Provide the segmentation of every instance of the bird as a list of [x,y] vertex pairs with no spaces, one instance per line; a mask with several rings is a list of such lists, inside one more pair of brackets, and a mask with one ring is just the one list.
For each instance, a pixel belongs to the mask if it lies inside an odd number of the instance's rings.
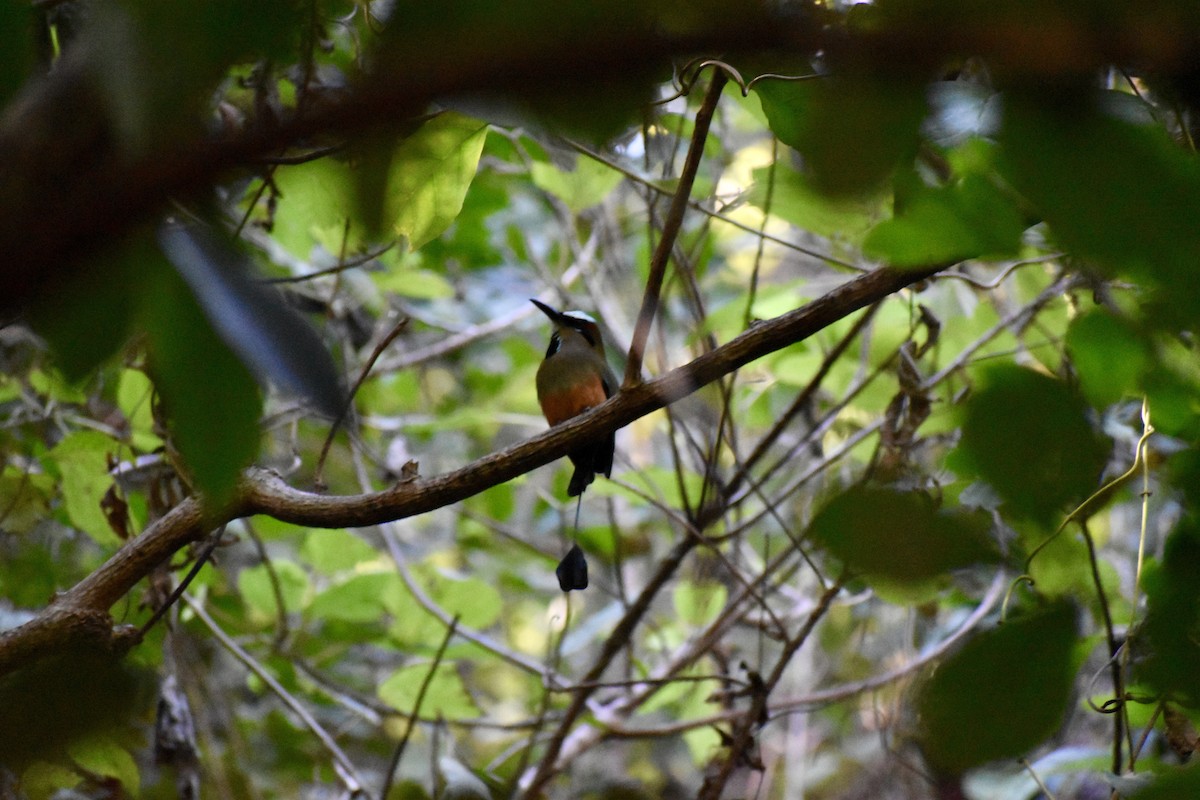
[[[539,403],[548,424],[555,426],[601,404],[618,389],[617,379],[607,363],[604,346],[598,325],[592,317],[581,311],[561,312],[538,300],[530,299],[553,323],[553,330],[545,357],[537,371],[536,386]],[[616,433],[609,433],[600,439],[586,444],[567,454],[575,468],[567,489],[568,498],[579,496],[594,480],[596,473],[611,477]]]

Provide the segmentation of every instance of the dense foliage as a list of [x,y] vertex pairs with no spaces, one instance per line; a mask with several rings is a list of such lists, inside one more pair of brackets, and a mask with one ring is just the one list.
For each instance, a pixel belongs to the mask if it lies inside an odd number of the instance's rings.
[[[1183,3],[891,1],[872,4],[263,0],[38,0],[0,7],[0,284],[0,796],[152,797],[1024,798],[1197,796],[1200,776],[1188,766],[1200,704],[1200,526],[1192,501],[1200,483],[1200,374],[1193,325],[1200,314],[1199,10]],[[551,329],[529,298],[595,315],[623,390],[598,410],[546,433],[533,384]],[[615,473],[568,502],[568,451],[619,428]],[[589,562],[590,588],[562,593],[554,569],[577,542]]]

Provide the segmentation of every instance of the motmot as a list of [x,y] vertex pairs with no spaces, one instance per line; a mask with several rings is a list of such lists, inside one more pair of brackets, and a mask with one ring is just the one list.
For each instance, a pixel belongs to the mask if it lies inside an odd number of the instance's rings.
[[[553,330],[545,357],[538,369],[536,379],[537,396],[545,418],[552,427],[601,404],[618,389],[617,379],[607,363],[603,341],[596,321],[581,311],[561,312],[533,298],[533,302],[552,322]],[[575,468],[567,489],[568,497],[578,497],[593,481],[597,473],[611,478],[616,433],[609,433],[598,440],[584,445],[567,454]]]

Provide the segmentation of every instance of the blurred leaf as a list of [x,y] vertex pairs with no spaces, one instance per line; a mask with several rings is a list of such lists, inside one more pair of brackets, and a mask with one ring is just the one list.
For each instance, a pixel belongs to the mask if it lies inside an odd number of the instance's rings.
[[1200,527],[1195,518],[1189,515],[1183,519],[1167,539],[1161,564],[1149,564],[1143,578],[1147,596],[1148,610],[1143,632],[1149,652],[1141,673],[1159,691],[1190,708],[1200,708],[1200,671],[1195,666],[1200,663],[1200,645],[1195,632],[1200,629]]
[[[478,717],[480,713],[462,681],[454,664],[443,662],[437,667],[420,709],[422,717],[435,717],[442,715],[449,719]],[[431,664],[415,664],[397,669],[377,688],[380,698],[401,713],[411,714],[421,685],[430,669]],[[435,648],[437,643],[429,643]]]
[[1143,382],[1153,416],[1154,426],[1159,432],[1186,440],[1195,440],[1200,434],[1200,366],[1195,343],[1179,336],[1164,336],[1156,342],[1155,358]]
[[1052,735],[1061,723],[1069,702],[1075,667],[1073,652],[1076,640],[1076,609],[1071,603],[1061,603],[1009,620],[999,627],[977,635],[941,665],[921,687],[916,700],[920,729],[918,740],[928,762],[940,771],[956,774],[997,759],[1019,757]]
[[32,72],[35,56],[33,48],[36,26],[43,21],[41,17],[45,12],[25,3],[0,3],[0,108],[7,104],[9,100],[21,87]]
[[503,601],[496,587],[491,583],[483,579],[471,577],[463,579],[455,579],[435,573],[426,588],[429,593],[447,613],[458,616],[462,625],[473,628],[480,629],[490,626],[499,618],[503,608]]
[[775,164],[770,206],[767,207],[768,184],[772,182],[771,167],[763,167],[752,170],[753,183],[746,197],[747,202],[808,232],[827,237],[842,237],[855,241],[871,226],[879,201],[835,199],[828,197],[814,188],[809,177],[792,168],[781,158]]
[[125,369],[121,371],[117,392],[117,403],[129,426],[130,437],[134,448],[142,452],[151,452],[162,446],[162,441],[154,431],[153,408],[153,385],[148,376],[140,370]]
[[325,347],[311,327],[283,302],[280,296],[251,278],[252,266],[247,258],[214,231],[199,225],[166,225],[159,231],[159,241],[165,255],[187,283],[216,332],[261,382],[272,381],[286,391],[304,396],[329,417],[337,417],[345,401],[337,372]]
[[220,506],[231,498],[241,469],[248,465],[259,448],[258,418],[262,406],[254,380],[234,354],[216,334],[183,281],[167,267],[148,275],[147,299],[140,316],[149,340],[150,360],[149,371],[160,396],[174,443],[202,492],[213,505]]
[[1111,270],[1125,270],[1162,288],[1159,298],[1171,311],[1172,322],[1192,321],[1200,310],[1200,283],[1194,280],[1195,264],[1200,261],[1200,237],[1193,223],[1200,215],[1200,161],[1174,144],[1160,127],[1131,122],[1105,110],[1103,95],[1091,105],[1057,101],[1052,95],[1007,99],[999,163],[1007,179],[1035,206],[1062,245],[1080,256],[1096,260]]
[[14,606],[28,608],[40,606],[63,585],[63,548],[61,542],[55,542],[53,550],[43,543],[27,540],[0,561],[0,594]]
[[294,30],[299,19],[297,4],[287,0],[180,0],[167,4],[146,0],[122,3],[103,3],[89,9],[87,57],[92,76],[106,99],[106,109],[125,149],[138,153],[171,135],[190,136],[196,117],[201,115],[213,89],[231,63],[283,56],[295,42]]
[[134,314],[144,288],[141,282],[141,265],[156,260],[152,242],[145,236],[134,236],[128,244],[93,257],[88,269],[77,270],[30,310],[31,325],[46,339],[54,354],[56,364],[68,381],[77,382],[86,376],[102,362],[114,354],[130,335]]
[[71,744],[68,749],[69,754],[78,766],[92,774],[117,781],[124,791],[135,797],[140,793],[140,774],[137,766],[129,752],[109,737],[98,735],[92,735]]
[[[682,4],[650,0],[609,0],[603,3],[532,0],[501,4],[451,0],[433,6],[411,0],[396,2],[380,51],[384,69],[410,75],[428,71],[431,64],[443,63],[445,43],[449,41],[474,64],[520,63],[535,54],[562,52],[572,54],[596,40],[621,41],[633,32],[656,31],[666,35],[711,29],[714,14],[761,18],[763,12],[747,2],[697,2]],[[525,81],[519,88],[504,94],[483,92],[451,99],[455,106],[502,125],[575,138],[597,145],[631,128],[646,103],[653,99],[650,82],[670,80],[670,67],[664,62],[656,77],[632,61],[621,74],[588,79],[573,68],[572,81],[550,73],[542,80]]]
[[0,762],[11,768],[34,759],[51,757],[63,748],[105,732],[118,732],[143,722],[139,717],[152,709],[156,682],[150,671],[103,653],[73,649],[37,662],[0,678],[0,745]]
[[914,82],[828,77],[799,82],[763,80],[755,85],[772,131],[781,141],[800,152],[818,190],[835,196],[858,195],[879,186],[902,159],[911,158],[917,147],[919,126],[926,109],[923,85]]
[[385,613],[384,592],[399,580],[394,573],[376,573],[353,576],[342,582],[335,584],[317,595],[309,608],[309,613],[319,619],[356,623],[367,623],[381,619]]
[[443,275],[433,271],[402,266],[393,268],[376,280],[376,284],[381,290],[392,292],[399,296],[421,300],[451,299],[456,295],[454,286]]
[[955,185],[933,188],[922,186],[904,205],[903,211],[893,218],[882,222],[869,231],[863,244],[864,254],[902,267],[945,263],[974,258],[990,258],[1016,254],[1025,224],[1013,201],[986,178],[969,174]]
[[1151,785],[1131,796],[1136,800],[1193,800],[1200,795],[1200,762],[1194,762],[1189,765],[1175,768],[1156,774]]
[[102,545],[117,546],[121,541],[109,525],[100,505],[103,496],[114,483],[108,471],[107,458],[117,447],[113,440],[98,432],[85,430],[73,433],[63,438],[51,452],[62,480],[62,494],[67,513],[72,523]]
[[985,561],[995,561],[998,555],[988,536],[991,525],[986,513],[961,510],[935,510],[932,500],[924,494],[861,485],[850,488],[826,504],[817,514],[810,526],[810,534],[855,573],[883,578],[891,582],[919,584],[958,568]]
[[1062,382],[1014,365],[1003,365],[984,372],[979,389],[967,401],[960,449],[981,475],[1006,500],[1006,507],[1021,515],[1046,522],[1067,505],[1079,503],[1095,490],[1108,450],[1086,420],[1084,404]]
[[1094,408],[1101,409],[1137,392],[1143,372],[1149,364],[1149,349],[1146,342],[1124,321],[1101,309],[1095,309],[1072,320],[1067,336],[1066,343],[1084,395]]
[[[270,571],[264,563],[242,570],[238,576],[237,585],[244,601],[261,623],[273,622],[280,612]],[[304,608],[310,589],[310,583],[306,572],[294,562],[283,560],[273,560],[272,567],[278,582],[278,591],[284,606],[284,613],[295,613]]]
[[349,531],[340,529],[312,530],[306,535],[301,551],[304,558],[316,569],[325,574],[331,574],[352,568],[358,564],[379,557],[374,548],[360,537]]
[[276,241],[298,258],[308,259],[317,243],[329,253],[355,252],[367,245],[365,224],[351,224],[347,235],[346,229],[355,200],[356,173],[348,164],[333,157],[327,157],[301,164],[281,167],[275,171],[274,182],[280,194],[272,232]]
[[711,581],[679,581],[672,594],[673,605],[676,613],[684,623],[697,627],[702,627],[713,621],[720,612],[724,610],[728,592],[724,585]]
[[50,513],[50,502],[56,490],[56,483],[53,476],[24,471],[8,465],[0,474],[0,526],[5,532],[20,534],[28,532]]
[[1029,575],[1034,580],[1040,595],[1053,598],[1079,596],[1082,592],[1094,591],[1094,584],[1086,543],[1082,537],[1065,530],[1054,536],[1045,526],[1017,519],[1015,525],[1020,535],[1019,541],[1025,554],[1031,553],[1038,547],[1036,556],[1029,565]]
[[59,790],[72,788],[81,782],[82,778],[75,769],[60,764],[43,761],[35,761],[20,774],[21,790],[29,800],[50,800]]
[[531,167],[531,178],[535,186],[560,199],[572,212],[577,214],[603,201],[620,183],[623,177],[620,172],[591,158],[579,156],[572,170],[566,172],[549,162],[535,161]]

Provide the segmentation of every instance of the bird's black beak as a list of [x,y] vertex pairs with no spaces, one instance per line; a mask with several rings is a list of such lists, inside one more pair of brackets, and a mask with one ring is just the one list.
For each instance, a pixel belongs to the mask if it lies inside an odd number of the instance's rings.
[[553,323],[560,325],[564,325],[568,324],[564,314],[545,304],[536,299],[531,298],[531,302],[537,306]]

